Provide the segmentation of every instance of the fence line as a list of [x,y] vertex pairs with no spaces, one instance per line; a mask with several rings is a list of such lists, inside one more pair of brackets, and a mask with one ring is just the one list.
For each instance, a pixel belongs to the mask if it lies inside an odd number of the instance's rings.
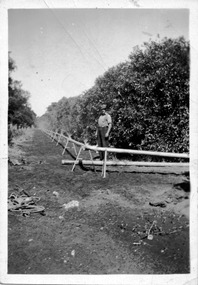
[[[73,162],[72,172],[75,168],[75,167],[79,162],[80,155],[83,150],[89,150],[91,161],[84,161],[84,164],[90,164],[94,166],[97,165],[102,165],[102,174],[105,179],[106,175],[106,169],[107,165],[123,165],[156,166],[187,166],[190,164],[181,162],[178,163],[174,162],[137,162],[134,161],[129,163],[125,162],[117,162],[107,161],[107,156],[108,152],[113,153],[121,153],[134,154],[165,157],[182,158],[189,159],[189,154],[185,153],[177,153],[159,152],[149,151],[137,150],[125,149],[106,147],[102,147],[92,146],[86,143],[87,142],[82,143],[72,139],[70,135],[67,136],[63,135],[63,129],[59,134],[58,130],[54,131],[50,130],[42,130],[51,137],[53,142],[57,138],[57,145],[59,144],[62,138],[66,139],[66,143],[62,155],[63,155],[65,151],[68,147],[68,143],[71,142],[73,146],[76,155],[76,159]],[[103,161],[93,161],[93,158],[91,154],[91,150],[96,152],[101,151],[105,152],[104,159]],[[61,164],[72,164],[72,162],[63,160]],[[80,147],[79,151],[76,150],[76,145]]]

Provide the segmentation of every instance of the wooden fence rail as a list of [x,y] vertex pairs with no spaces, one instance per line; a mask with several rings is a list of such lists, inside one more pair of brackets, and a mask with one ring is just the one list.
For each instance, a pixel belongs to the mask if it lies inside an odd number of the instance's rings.
[[[92,146],[86,143],[79,142],[71,138],[69,134],[67,136],[63,134],[62,129],[61,132],[49,130],[42,130],[53,139],[51,141],[57,140],[57,145],[60,143],[61,139],[65,139],[66,143],[62,155],[63,155],[68,146],[68,143],[72,143],[76,155],[76,159],[74,161],[68,160],[69,161],[63,160],[61,164],[73,164],[72,171],[74,171],[75,167],[80,161],[80,155],[83,150],[89,150],[91,161],[84,161],[83,163],[87,165],[89,164],[94,166],[97,165],[102,165],[102,174],[105,179],[106,175],[106,169],[107,165],[113,165],[117,166],[122,165],[151,166],[189,166],[189,163],[179,162],[180,163],[174,162],[141,162],[135,161],[131,162],[115,161],[107,161],[107,153],[122,153],[133,154],[144,155],[164,157],[181,158],[189,159],[189,154],[185,153],[176,153],[160,152],[150,151],[138,150],[124,149],[108,147],[105,148],[103,147]],[[105,152],[104,159],[103,161],[94,161],[91,154],[91,150],[96,152],[101,151]],[[77,152],[76,146],[80,147],[79,151]]]

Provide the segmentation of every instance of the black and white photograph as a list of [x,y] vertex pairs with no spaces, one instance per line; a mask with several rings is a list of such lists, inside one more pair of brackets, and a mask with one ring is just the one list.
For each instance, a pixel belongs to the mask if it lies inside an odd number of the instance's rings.
[[1,256],[1,284],[193,284],[197,284],[197,110],[196,88],[197,84],[197,51],[195,25],[197,1],[176,1],[172,7],[169,0],[166,5],[157,6],[156,1],[134,1],[90,1],[47,1],[23,2],[1,1],[1,13],[5,20],[1,29],[1,43],[5,40],[1,54],[0,63],[8,69],[4,74],[2,67],[1,129],[2,142],[1,151],[1,196],[3,203],[1,210],[2,239]]

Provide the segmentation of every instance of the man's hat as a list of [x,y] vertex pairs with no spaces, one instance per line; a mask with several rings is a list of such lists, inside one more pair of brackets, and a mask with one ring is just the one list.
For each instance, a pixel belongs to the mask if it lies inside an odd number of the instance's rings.
[[106,104],[102,104],[101,107],[102,109],[106,109],[107,107],[107,105]]

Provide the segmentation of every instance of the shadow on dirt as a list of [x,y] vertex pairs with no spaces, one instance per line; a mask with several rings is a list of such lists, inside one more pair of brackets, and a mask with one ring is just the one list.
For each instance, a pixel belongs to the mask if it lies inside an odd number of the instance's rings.
[[190,192],[190,181],[184,181],[184,182],[176,184],[174,184],[174,187],[179,190],[184,190],[186,192]]

